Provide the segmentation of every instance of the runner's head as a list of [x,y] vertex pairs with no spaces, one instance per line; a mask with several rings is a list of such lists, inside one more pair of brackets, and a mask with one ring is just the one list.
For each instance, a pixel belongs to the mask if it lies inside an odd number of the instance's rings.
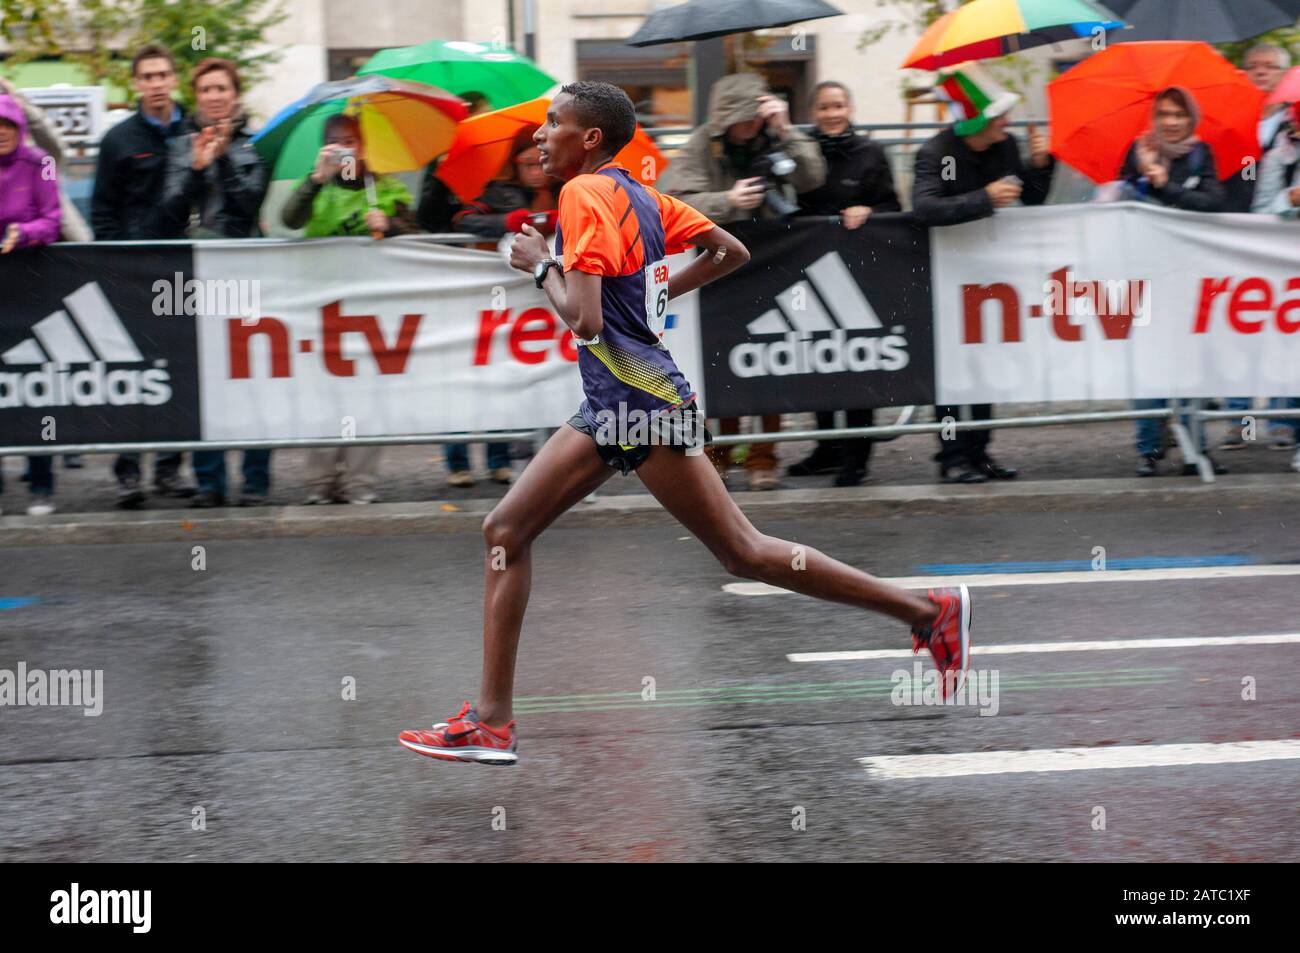
[[591,171],[620,152],[632,139],[636,124],[632,101],[620,88],[611,84],[596,82],[576,82],[563,87],[552,101],[545,121],[534,136],[540,150],[544,170],[547,175],[566,181],[584,172]]

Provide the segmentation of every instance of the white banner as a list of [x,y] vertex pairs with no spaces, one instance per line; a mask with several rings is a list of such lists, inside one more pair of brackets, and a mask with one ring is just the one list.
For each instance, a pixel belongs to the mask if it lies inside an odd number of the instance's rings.
[[[210,306],[198,321],[202,434],[208,440],[397,435],[560,426],[576,411],[583,398],[572,335],[528,276],[510,269],[500,254],[409,240],[332,239],[308,242],[208,242],[194,245],[194,272]],[[672,303],[673,318],[664,338],[684,374],[699,390],[700,373],[697,295],[688,295]],[[688,257],[679,256],[670,267],[683,267]]]
[[1300,223],[1262,216],[1194,214],[1137,204],[1011,208],[987,220],[931,230],[938,404],[1191,397],[1288,397],[1300,395]]

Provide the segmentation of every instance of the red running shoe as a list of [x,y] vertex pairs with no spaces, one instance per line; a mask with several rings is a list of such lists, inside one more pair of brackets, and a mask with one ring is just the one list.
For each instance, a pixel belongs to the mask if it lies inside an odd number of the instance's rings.
[[967,586],[963,585],[955,588],[932,589],[928,593],[928,599],[939,607],[939,615],[928,627],[912,630],[914,654],[924,647],[928,648],[942,677],[941,693],[945,699],[964,682],[964,672],[968,668],[970,639],[971,602]]
[[458,713],[445,722],[436,724],[430,729],[404,730],[399,735],[399,744],[419,754],[441,760],[503,765],[517,763],[515,720],[502,727],[490,727],[479,721],[475,710],[469,701],[465,701]]

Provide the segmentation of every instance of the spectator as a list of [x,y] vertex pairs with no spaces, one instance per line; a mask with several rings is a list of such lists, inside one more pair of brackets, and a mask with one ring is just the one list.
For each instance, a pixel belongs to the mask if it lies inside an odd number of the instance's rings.
[[[1269,44],[1262,44],[1251,48],[1244,58],[1244,69],[1251,82],[1263,92],[1271,95],[1277,88],[1291,64],[1291,54],[1284,48]],[[1244,170],[1234,170],[1224,181],[1225,199],[1224,211],[1244,213],[1252,211],[1259,180],[1258,176],[1244,174]],[[1285,105],[1265,103],[1258,128],[1258,139],[1263,153],[1267,154],[1287,118]]]
[[[694,132],[656,186],[662,192],[680,199],[720,225],[761,218],[781,218],[783,204],[795,208],[786,192],[804,193],[820,187],[826,180],[826,165],[817,143],[791,125],[786,102],[769,94],[763,78],[750,72],[725,76],[711,88],[708,121]],[[751,490],[765,490],[777,488],[775,444],[769,442],[752,444],[745,464]],[[716,468],[724,477],[730,462],[730,447],[710,447],[708,453]],[[773,153],[778,151],[790,160],[793,168],[783,177],[772,179]],[[740,432],[740,418],[721,419],[717,432],[729,436]],[[780,431],[780,414],[762,416],[763,432]]]
[[[282,223],[291,228],[305,228],[305,237],[358,236],[371,234],[394,235],[418,230],[410,209],[411,197],[404,185],[390,176],[372,174],[367,168],[359,124],[355,117],[339,114],[327,118],[324,128],[324,142],[312,172],[304,178],[281,210]],[[382,448],[377,446],[354,446],[312,449],[308,452],[309,494],[307,504],[342,503],[369,504],[379,499],[374,491]],[[367,195],[367,179],[375,192],[376,202],[373,208]]]
[[[46,173],[54,159],[24,142],[27,129],[25,113],[17,100],[7,95],[0,95],[0,255],[58,241],[61,217],[57,177]],[[50,501],[53,493],[53,457],[48,455],[29,456],[29,485],[32,501],[27,510],[29,515],[47,515],[55,510]],[[0,492],[3,492],[3,476],[0,472]]]
[[[167,222],[181,225],[189,238],[243,238],[256,236],[258,212],[266,191],[268,176],[265,164],[250,142],[251,134],[240,98],[242,86],[236,65],[226,59],[206,58],[195,67],[190,79],[197,107],[192,122],[195,132],[171,140],[161,214]],[[224,451],[195,451],[192,460],[199,489],[191,505],[200,508],[226,505],[227,480]],[[269,491],[271,450],[244,450],[239,505],[258,505],[266,501]]]
[[[1047,137],[1030,126],[1030,163],[1023,162],[1017,141],[1008,133],[1009,113],[1021,97],[1000,88],[980,65],[970,64],[943,79],[939,92],[952,102],[957,122],[928,141],[916,154],[912,205],[917,219],[926,226],[954,225],[988,217],[1018,201],[1031,206],[1044,204],[1050,191],[1055,162],[1050,154]],[[935,456],[941,481],[955,483],[981,483],[991,479],[1014,479],[1019,471],[996,462],[988,452],[993,433],[989,430],[962,430],[947,439],[940,435],[940,450]],[[936,420],[963,419],[963,408],[956,406],[935,407]],[[968,419],[980,421],[993,419],[993,405],[971,405]]]
[[[132,61],[133,86],[140,100],[137,112],[111,129],[100,143],[91,210],[92,227],[97,241],[157,240],[183,238],[183,223],[167,222],[160,213],[160,198],[163,192],[169,142],[190,130],[184,114],[172,97],[178,83],[174,59],[168,48],[153,43],[138,50]],[[140,454],[120,454],[113,464],[119,487],[117,506],[137,509],[146,499],[140,487]],[[159,453],[154,465],[154,487],[157,494],[189,498],[195,489],[184,484],[179,476],[183,458],[181,453]]]
[[1153,104],[1151,129],[1136,140],[1125,158],[1119,177],[1123,185],[1121,197],[1197,212],[1219,212],[1225,210],[1226,190],[1219,178],[1212,149],[1195,134],[1201,119],[1200,107],[1190,92],[1180,87],[1171,87],[1157,95]]
[[[557,200],[542,169],[539,152],[532,139],[537,126],[522,128],[515,138],[505,166],[496,180],[489,184],[481,196],[456,214],[454,225],[457,230],[495,239],[520,233],[524,224],[531,224],[548,237],[555,232],[557,217]],[[449,470],[448,484],[455,487],[469,487],[475,485],[470,466],[468,444],[444,444],[445,459]],[[487,467],[494,482],[508,484],[512,478],[509,443],[488,443],[486,447]]]
[[[64,168],[66,147],[62,137],[41,108],[33,104],[17,90],[8,79],[0,76],[0,92],[11,96],[21,107],[27,122],[28,134],[36,147],[51,156],[60,176]],[[60,236],[64,242],[89,242],[93,237],[89,227],[60,183],[59,190],[61,225]]]
[[[814,127],[813,133],[827,166],[825,184],[799,196],[800,215],[839,217],[845,230],[856,230],[875,212],[901,212],[887,153],[868,137],[855,133],[852,127],[852,101],[848,88],[837,81],[824,81],[813,89],[810,105]],[[791,477],[837,472],[835,486],[856,486],[865,478],[873,442],[870,438],[819,441],[811,456],[789,468]],[[874,410],[868,408],[846,410],[847,427],[866,427],[874,424]],[[819,412],[816,416],[819,431],[834,428],[834,412]]]
[[[358,119],[344,114],[336,114],[326,119],[323,144],[313,171],[302,180],[281,209],[281,219],[286,227],[303,230],[304,237],[363,236],[379,233],[388,236],[418,232],[411,208],[412,198],[405,186],[395,177],[371,173],[365,163],[363,142]],[[367,184],[374,185],[375,206],[371,207]]]
[[[1280,126],[1270,148],[1261,161],[1253,209],[1256,214],[1273,214],[1292,221],[1300,219],[1300,104],[1293,104],[1281,114],[1287,121]],[[1300,420],[1270,420],[1269,431],[1273,448],[1280,451],[1296,451],[1300,444]],[[1229,451],[1243,449],[1247,446],[1243,425],[1238,424],[1231,428],[1220,449]],[[1272,409],[1295,409],[1300,407],[1300,398],[1273,398],[1268,405]],[[1227,409],[1245,412],[1251,408],[1253,402],[1248,398],[1234,398],[1227,401]]]
[[[445,152],[436,158],[424,169],[421,185],[421,192],[416,219],[421,230],[433,233],[446,233],[452,231],[453,219],[461,204],[452,190],[436,176],[437,169],[446,156]],[[459,94],[468,109],[469,117],[491,110],[491,105],[484,94],[475,90]]]

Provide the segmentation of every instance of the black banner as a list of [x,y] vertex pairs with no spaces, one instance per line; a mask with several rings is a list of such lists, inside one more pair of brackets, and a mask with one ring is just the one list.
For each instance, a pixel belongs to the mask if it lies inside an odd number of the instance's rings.
[[903,215],[872,217],[865,226],[851,231],[817,218],[726,227],[749,247],[751,262],[729,278],[702,289],[700,303],[706,410],[710,416],[840,410],[933,403],[935,386],[928,232]]
[[194,317],[175,313],[176,285],[193,275],[192,247],[181,245],[53,247],[19,251],[0,257],[0,445],[31,445],[53,443],[195,440],[200,438],[199,371]]

